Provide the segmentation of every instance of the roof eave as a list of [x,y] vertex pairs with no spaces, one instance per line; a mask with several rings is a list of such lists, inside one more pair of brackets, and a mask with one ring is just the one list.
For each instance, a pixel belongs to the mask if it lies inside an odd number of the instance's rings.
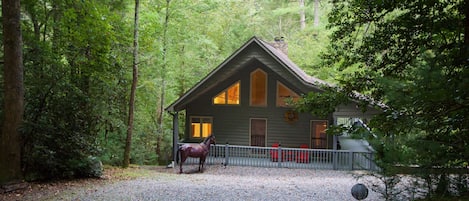
[[[325,81],[315,78],[312,77],[308,75],[301,69],[282,52],[274,47],[272,47],[266,42],[262,40],[258,39],[256,42],[270,55],[279,63],[293,75],[299,80],[301,81],[303,85],[311,87],[319,90],[323,90],[322,89],[320,85],[335,86]],[[292,64],[290,65],[286,64],[288,63]],[[295,66],[290,66],[293,65]]]

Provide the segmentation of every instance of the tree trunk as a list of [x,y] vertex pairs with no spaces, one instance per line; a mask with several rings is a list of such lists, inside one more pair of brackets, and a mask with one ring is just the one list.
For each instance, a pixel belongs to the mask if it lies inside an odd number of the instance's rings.
[[23,74],[22,47],[22,38],[20,20],[20,0],[3,0],[2,3],[4,56],[4,76],[4,107],[3,109],[4,113],[2,129],[0,136],[0,185],[22,182],[21,159],[21,136],[19,129],[22,123],[22,119],[24,110],[24,97]]
[[300,7],[299,11],[300,17],[300,29],[303,30],[304,30],[306,26],[306,22],[305,9],[304,10],[305,6],[305,0],[299,0]]
[[162,40],[163,46],[162,58],[163,62],[161,72],[161,88],[160,101],[159,105],[157,122],[158,126],[158,135],[156,140],[157,142],[156,153],[159,158],[159,162],[162,162],[161,157],[161,152],[162,136],[164,133],[164,126],[163,128],[164,122],[163,123],[164,118],[164,114],[165,92],[166,78],[167,58],[167,36],[168,26],[170,14],[170,4],[171,0],[166,0],[166,9],[164,25],[163,30],[163,42]]
[[313,25],[314,27],[318,27],[319,25],[320,16],[319,9],[319,0],[314,0],[314,11],[313,15],[314,13]]
[[130,163],[130,155],[132,139],[133,124],[134,114],[134,110],[135,96],[138,79],[138,37],[139,39],[138,32],[139,9],[139,0],[135,0],[135,6],[134,29],[133,52],[133,77],[129,104],[128,125],[127,132],[127,136],[125,145],[123,165],[124,168],[128,167]]

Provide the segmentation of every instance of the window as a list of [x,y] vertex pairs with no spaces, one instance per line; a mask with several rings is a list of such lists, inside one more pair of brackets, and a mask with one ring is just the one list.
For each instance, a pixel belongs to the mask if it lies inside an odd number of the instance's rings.
[[251,90],[250,95],[251,93],[250,100],[250,105],[253,106],[266,106],[267,104],[267,74],[263,71],[259,69],[257,69],[251,73]]
[[312,148],[317,149],[326,149],[329,147],[328,144],[328,140],[326,132],[328,122],[324,120],[313,120],[312,122],[311,120],[311,125],[310,129],[311,135],[311,142]]
[[212,134],[212,118],[210,117],[191,117],[191,129],[190,134],[191,132],[191,138],[205,138]]
[[239,81],[234,84],[230,86],[230,87],[223,91],[213,98],[213,104],[222,105],[226,104],[233,105],[239,105],[240,103],[240,81]]
[[265,143],[267,128],[267,119],[259,118],[254,118],[250,119],[250,134],[251,138],[250,145],[252,146],[256,146],[265,147]]
[[288,102],[291,101],[295,102],[298,101],[299,97],[299,95],[281,83],[279,82],[277,82],[277,89],[276,106],[281,107],[289,107]]
[[349,117],[337,117],[336,119],[337,125],[342,125],[346,127],[351,127],[353,123],[359,120],[359,118]]
[[[342,135],[347,136],[351,135],[350,134],[350,131],[359,128],[363,128],[369,131],[369,129],[362,119],[361,119],[357,117],[353,117],[349,116],[349,117],[344,116],[342,117],[336,117],[336,125],[340,125],[345,127],[349,130],[343,132]],[[363,130],[363,131],[367,132],[364,130]]]

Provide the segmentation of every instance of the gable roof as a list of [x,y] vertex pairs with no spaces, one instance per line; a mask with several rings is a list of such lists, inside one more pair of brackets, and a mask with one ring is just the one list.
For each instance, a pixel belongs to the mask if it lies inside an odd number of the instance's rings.
[[[231,76],[243,67],[242,64],[253,58],[259,59],[253,55],[249,55],[249,47],[257,46],[266,53],[299,81],[304,85],[320,90],[320,85],[325,85],[332,86],[332,85],[324,81],[308,75],[293,62],[280,50],[274,47],[270,44],[254,36],[250,39],[217,67],[174,102],[165,109],[170,112],[184,110],[184,106],[205,93],[210,88],[214,86],[221,81]],[[242,61],[239,61],[240,65],[227,65],[235,60],[235,58]]]
[[305,73],[304,71],[288,58],[286,54],[285,54],[280,50],[274,47],[268,43],[262,40],[258,39],[257,39],[259,43],[260,43],[271,53],[273,57],[277,58],[284,66],[286,69],[290,70],[299,78],[307,84],[314,85],[314,86],[323,85],[327,85],[331,86],[331,84],[317,78],[311,76]]

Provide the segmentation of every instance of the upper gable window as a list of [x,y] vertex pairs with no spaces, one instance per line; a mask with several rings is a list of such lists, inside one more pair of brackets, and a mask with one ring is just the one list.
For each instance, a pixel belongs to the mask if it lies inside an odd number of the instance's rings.
[[256,69],[256,70],[252,72],[250,76],[251,83],[250,90],[250,105],[253,106],[267,106],[267,74],[263,71],[260,69]]
[[222,105],[239,105],[240,103],[240,80],[225,90],[220,93],[213,98],[213,104]]
[[281,107],[289,107],[288,102],[290,101],[294,102],[298,101],[299,97],[299,95],[290,89],[280,82],[277,82],[277,89],[276,106]]

